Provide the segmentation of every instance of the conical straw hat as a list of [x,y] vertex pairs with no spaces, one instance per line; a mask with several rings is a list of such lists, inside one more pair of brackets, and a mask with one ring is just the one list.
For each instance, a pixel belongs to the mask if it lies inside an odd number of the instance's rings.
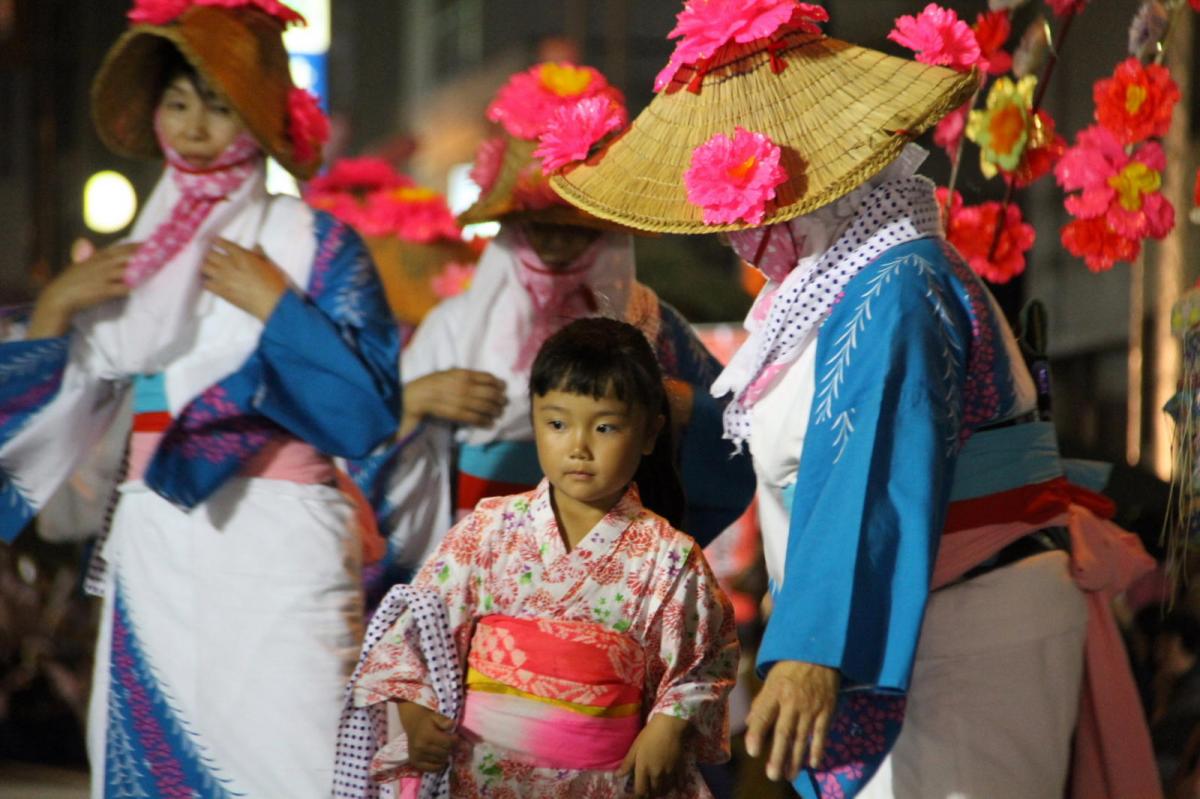
[[768,136],[782,151],[781,164],[788,174],[760,225],[783,222],[828,204],[871,177],[896,158],[907,143],[973,96],[978,77],[891,56],[819,34],[795,32],[780,37],[770,48],[760,42],[726,45],[703,74],[691,66],[684,66],[597,163],[594,159],[552,177],[551,186],[565,199],[594,216],[647,231],[670,233],[708,233],[754,227],[750,223],[704,224],[702,208],[688,201],[684,179],[694,149],[719,133],[732,136],[736,125]]
[[395,236],[369,236],[364,238],[385,289],[386,297],[396,319],[414,326],[418,325],[423,318],[440,300],[433,286],[433,280],[449,263],[474,264],[478,259],[478,252],[467,243],[443,240],[427,243],[407,242]]
[[153,126],[154,113],[165,85],[164,67],[171,48],[177,49],[208,85],[225,97],[267,153],[299,179],[308,179],[320,168],[320,155],[305,163],[297,162],[288,132],[288,92],[294,88],[290,75],[288,57],[282,41],[283,25],[271,16],[253,7],[192,6],[167,25],[136,25],[123,34],[107,53],[92,86],[92,113],[100,139],[116,154],[138,158],[162,158]]

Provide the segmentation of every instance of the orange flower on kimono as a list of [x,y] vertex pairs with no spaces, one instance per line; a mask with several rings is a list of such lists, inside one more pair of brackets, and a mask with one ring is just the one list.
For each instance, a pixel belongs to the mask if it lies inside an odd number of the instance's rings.
[[1002,170],[1010,172],[1018,169],[1030,139],[1033,95],[1037,82],[1036,76],[1029,75],[1015,83],[1007,76],[996,79],[989,91],[985,109],[970,111],[966,128],[966,136],[980,147],[981,170],[985,176],[992,177]]
[[1119,64],[1111,77],[1097,81],[1093,90],[1096,107],[1095,119],[1124,145],[1135,144],[1148,138],[1165,136],[1170,126],[1174,107],[1180,98],[1180,91],[1166,68],[1155,64],[1144,64],[1136,58],[1131,57]]

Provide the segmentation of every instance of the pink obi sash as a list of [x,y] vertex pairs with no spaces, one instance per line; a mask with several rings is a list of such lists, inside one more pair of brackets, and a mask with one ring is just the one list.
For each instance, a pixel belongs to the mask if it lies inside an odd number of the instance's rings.
[[632,637],[590,622],[523,619],[493,615],[482,618],[476,626],[468,659],[467,690],[461,728],[468,736],[509,749],[514,757],[538,767],[583,770],[617,770],[641,728],[641,703],[645,669],[643,649]]
[[[240,476],[280,480],[304,484],[331,484],[336,480],[337,472],[330,458],[322,454],[310,445],[297,439],[288,438],[273,441],[243,466]],[[138,480],[142,478],[170,422],[169,414],[158,412],[135,414],[130,442],[129,463],[126,480]]]

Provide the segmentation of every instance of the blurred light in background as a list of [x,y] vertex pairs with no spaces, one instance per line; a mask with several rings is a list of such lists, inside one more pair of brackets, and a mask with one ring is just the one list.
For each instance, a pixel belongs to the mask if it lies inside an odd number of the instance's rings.
[[[468,162],[452,166],[448,172],[446,193],[448,206],[455,215],[460,214],[472,205],[480,196],[480,188],[469,176],[473,164]],[[496,221],[465,226],[464,237],[493,237],[498,233],[500,225]]]
[[131,182],[122,174],[108,169],[94,174],[85,183],[83,200],[84,220],[88,228],[97,233],[106,234],[115,233],[130,225],[137,211],[137,197]]
[[274,159],[267,159],[266,178],[266,190],[272,194],[285,194],[300,197],[299,185],[296,179]]
[[330,0],[290,0],[289,5],[305,17],[308,26],[291,28],[284,33],[284,43],[290,57],[290,69],[293,80],[299,87],[309,90],[319,97],[323,108],[328,112],[328,73],[327,58],[331,40]]

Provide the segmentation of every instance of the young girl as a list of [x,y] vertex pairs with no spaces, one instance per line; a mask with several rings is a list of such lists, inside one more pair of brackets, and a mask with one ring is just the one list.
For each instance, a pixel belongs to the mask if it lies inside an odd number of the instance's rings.
[[[374,754],[370,770],[377,781],[449,768],[447,791],[453,797],[708,797],[695,763],[721,761],[728,756],[726,695],[734,683],[738,652],[731,609],[692,538],[673,528],[683,511],[682,493],[671,463],[662,375],[644,334],[627,323],[595,317],[573,322],[547,340],[531,367],[530,390],[538,460],[546,477],[533,492],[487,499],[452,529],[412,584],[392,590],[406,593],[409,608],[370,633],[350,693],[358,707],[396,703],[402,733]],[[441,611],[427,602],[432,592],[445,608],[447,652],[440,652],[430,619]],[[352,764],[339,755],[339,787],[353,784]],[[361,757],[357,795],[374,795],[362,779],[366,759]],[[465,673],[465,702],[457,714],[455,691]],[[343,724],[344,742],[352,741],[350,712]],[[421,795],[436,796],[430,775]]]

